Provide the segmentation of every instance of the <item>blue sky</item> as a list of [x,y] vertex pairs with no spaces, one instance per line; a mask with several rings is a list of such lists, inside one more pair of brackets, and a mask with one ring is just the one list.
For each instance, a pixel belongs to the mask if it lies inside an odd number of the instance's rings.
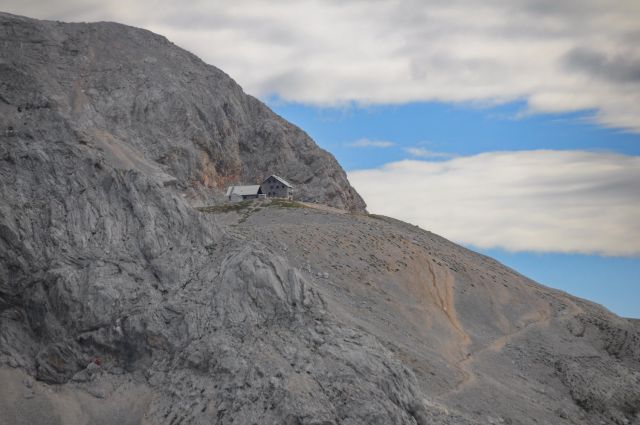
[[[625,131],[601,127],[589,120],[590,113],[520,115],[524,104],[515,103],[489,108],[439,103],[415,103],[399,106],[320,108],[272,99],[269,104],[278,114],[301,127],[324,148],[330,151],[347,170],[368,169],[411,157],[405,148],[424,146],[430,150],[455,155],[475,155],[483,152],[545,149],[605,151],[634,156],[640,155],[640,135]],[[592,300],[623,316],[640,318],[640,256],[619,256],[552,252],[510,251],[499,247],[479,248],[471,244],[465,244],[470,248],[490,256],[543,284]],[[350,143],[361,139],[392,142],[393,146],[382,148],[351,147]]]
[[[601,127],[589,120],[590,112],[581,111],[565,114],[544,114],[526,115],[526,105],[520,101],[489,108],[442,103],[414,103],[398,105],[359,107],[355,105],[330,108],[325,108],[270,99],[267,104],[280,115],[304,129],[321,146],[333,153],[346,170],[376,167],[388,162],[404,159],[409,156],[403,148],[421,146],[431,151],[460,155],[471,155],[489,151],[532,150],[536,149],[612,151],[629,155],[640,155],[640,135],[626,131]],[[397,144],[391,149],[369,149],[365,150],[349,147],[349,143],[360,139],[366,139],[374,141],[389,141]]]
[[351,182],[367,202],[370,211],[400,218],[494,257],[538,281],[599,302],[622,315],[640,317],[640,198],[640,2],[632,0],[495,0],[483,3],[472,0],[317,1],[212,0],[185,5],[177,0],[109,0],[5,0],[4,11],[37,18],[70,21],[114,21],[153,30],[232,76],[246,92],[266,101],[275,111],[307,131],[322,147],[333,153],[348,173]]

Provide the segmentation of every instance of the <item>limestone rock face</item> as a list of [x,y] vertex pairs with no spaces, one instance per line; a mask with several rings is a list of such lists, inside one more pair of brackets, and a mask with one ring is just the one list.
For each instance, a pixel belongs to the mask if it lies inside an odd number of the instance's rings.
[[144,30],[113,23],[71,24],[34,20],[2,14],[0,30],[0,78],[2,82],[2,130],[7,136],[38,140],[43,132],[49,139],[80,144],[114,168],[141,171],[166,184],[172,184],[197,201],[210,203],[231,183],[257,184],[272,173],[286,177],[296,188],[296,197],[355,211],[364,211],[365,204],[346,179],[346,175],[332,155],[318,147],[303,131],[279,117],[258,100],[246,94],[228,75],[169,42],[163,37]]
[[264,323],[279,317],[294,317],[296,313],[302,313],[305,309],[321,306],[322,301],[309,285],[300,275],[298,271],[292,268],[282,259],[266,255],[260,247],[247,246],[239,252],[234,252],[222,260],[220,276],[220,283],[217,287],[212,297],[216,302],[216,313],[223,321],[231,323]]
[[[640,322],[617,317],[597,305],[542,286],[491,260],[411,225],[388,218],[344,212],[365,208],[333,159],[318,149],[301,131],[274,116],[264,105],[245,95],[227,76],[152,33],[114,24],[61,24],[0,14],[0,425],[115,424],[331,425],[640,424]],[[231,180],[256,178],[275,164],[309,196],[342,208],[269,201],[194,209],[196,200],[215,202],[215,186]],[[275,146],[273,158],[256,152]]]

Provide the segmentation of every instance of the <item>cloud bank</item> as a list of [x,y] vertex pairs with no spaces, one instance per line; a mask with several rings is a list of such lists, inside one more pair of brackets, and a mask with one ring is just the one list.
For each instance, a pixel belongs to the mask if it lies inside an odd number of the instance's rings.
[[524,99],[530,112],[592,111],[598,124],[640,132],[640,2],[632,0],[490,0],[482,2],[467,0],[397,0],[381,1],[359,0],[300,0],[293,2],[282,0],[192,1],[187,4],[176,0],[103,1],[89,0],[7,0],[2,3],[7,11],[43,18],[69,20],[113,20],[144,27],[162,34],[233,76],[249,93],[262,97],[276,95],[286,100],[318,105],[403,103],[417,101],[471,102],[482,106]]
[[403,149],[404,151],[414,157],[426,159],[447,159],[452,157],[456,155],[454,155],[449,153],[432,151],[421,147],[408,147]]
[[405,220],[458,242],[484,248],[502,248],[513,251],[596,253],[606,255],[640,255],[640,157],[578,151],[521,151],[517,152],[494,152],[437,162],[408,160],[391,163],[376,169],[353,171],[347,174],[350,181],[367,202],[369,211]]

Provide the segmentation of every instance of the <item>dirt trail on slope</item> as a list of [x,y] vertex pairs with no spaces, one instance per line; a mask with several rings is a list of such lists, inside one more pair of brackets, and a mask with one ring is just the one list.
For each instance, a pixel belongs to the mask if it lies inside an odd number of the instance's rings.
[[[475,384],[477,380],[477,376],[473,369],[473,364],[478,360],[480,355],[488,351],[497,352],[501,351],[507,344],[515,338],[538,327],[543,328],[549,327],[551,321],[554,317],[551,312],[551,308],[547,307],[541,310],[537,310],[533,312],[530,318],[531,321],[521,328],[496,339],[486,346],[479,349],[472,353],[469,353],[466,358],[457,363],[456,366],[463,376],[454,389],[441,396],[448,397],[461,392]],[[583,309],[572,302],[568,300],[568,313],[565,309],[565,316],[575,317],[583,312]]]
[[461,392],[474,384],[477,380],[477,375],[474,371],[473,365],[477,360],[481,354],[488,351],[499,352],[513,339],[535,327],[548,327],[551,317],[548,311],[539,312],[539,318],[516,331],[505,335],[496,339],[488,345],[479,349],[472,353],[467,354],[467,357],[455,364],[464,377],[458,382],[453,390],[442,395],[447,397]]

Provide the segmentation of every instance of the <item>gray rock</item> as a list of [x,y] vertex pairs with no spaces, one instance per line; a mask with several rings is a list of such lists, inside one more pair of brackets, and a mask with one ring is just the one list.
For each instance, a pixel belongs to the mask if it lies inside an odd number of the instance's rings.
[[79,370],[81,360],[81,355],[77,348],[68,343],[54,343],[46,346],[38,353],[35,359],[36,363],[36,378],[41,381],[49,383],[64,383]]
[[172,44],[163,37],[147,31],[113,23],[73,24],[33,20],[2,13],[2,49],[0,53],[3,100],[0,127],[6,140],[39,142],[46,133],[46,139],[56,142],[63,140],[72,141],[83,157],[93,157],[95,163],[123,170],[134,170],[147,174],[160,184],[174,187],[195,203],[212,203],[220,198],[228,184],[259,182],[272,173],[284,176],[296,187],[296,196],[355,211],[364,211],[365,204],[346,179],[346,175],[332,155],[318,147],[303,131],[282,119],[258,100],[248,95],[225,73]]

